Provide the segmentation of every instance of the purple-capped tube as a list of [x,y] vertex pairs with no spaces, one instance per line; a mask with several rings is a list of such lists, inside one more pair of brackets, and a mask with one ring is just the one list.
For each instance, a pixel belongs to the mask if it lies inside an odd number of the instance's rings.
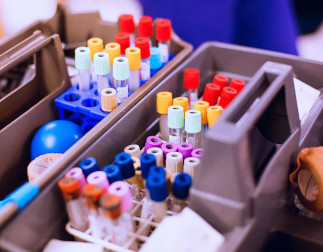
[[149,136],[149,138],[148,136],[145,144],[145,148],[144,152],[146,153],[148,149],[155,147],[156,147],[160,148],[162,144],[162,140],[158,137],[154,136]]
[[194,150],[193,150],[191,154],[192,157],[199,158],[200,159],[202,157],[203,153],[203,148],[199,148]]
[[109,185],[109,184],[106,173],[103,171],[96,171],[92,173],[87,177],[87,180],[88,184],[92,184],[100,186],[103,188],[105,192],[107,192]]
[[75,168],[71,168],[65,175],[65,177],[70,177],[75,179],[79,181],[80,183],[81,190],[83,191],[84,187],[86,183],[86,179],[83,172],[81,168],[77,167],[73,167]]
[[164,142],[161,147],[161,148],[163,151],[164,155],[164,159],[165,159],[167,154],[171,152],[177,152],[177,145],[174,143],[168,142]]
[[193,150],[193,145],[190,143],[181,143],[179,144],[178,145],[178,152],[179,152],[183,155],[183,159],[184,161],[187,157],[191,157],[191,154]]

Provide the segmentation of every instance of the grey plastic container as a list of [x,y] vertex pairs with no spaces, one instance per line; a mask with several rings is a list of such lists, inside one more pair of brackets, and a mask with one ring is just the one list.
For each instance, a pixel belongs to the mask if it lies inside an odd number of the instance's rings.
[[[215,73],[224,74],[231,78],[241,78],[249,82],[246,89],[225,113],[231,118],[250,106],[252,102],[262,91],[266,96],[266,102],[260,106],[259,113],[266,107],[272,108],[273,116],[279,114],[286,127],[293,134],[281,134],[283,144],[280,149],[287,152],[280,155],[275,154],[272,160],[282,159],[284,164],[289,164],[289,155],[298,148],[300,130],[296,106],[291,110],[296,101],[292,85],[292,69],[288,66],[270,63],[261,68],[264,63],[271,61],[292,65],[294,73],[303,81],[308,83],[317,88],[320,87],[320,77],[323,67],[321,63],[306,61],[294,56],[213,42],[203,45],[172,73],[151,90],[117,121],[109,121],[105,124],[101,123],[96,127],[91,143],[87,142],[88,135],[80,140],[78,145],[71,147],[52,169],[61,171],[27,207],[3,226],[0,232],[0,247],[4,249],[18,250],[41,250],[51,238],[67,238],[64,226],[67,221],[65,213],[63,200],[57,187],[57,182],[69,168],[77,166],[82,159],[89,156],[94,156],[101,167],[112,162],[116,154],[122,151],[129,144],[136,143],[143,146],[147,136],[156,134],[158,130],[158,116],[155,105],[156,101],[156,94],[161,91],[171,91],[174,97],[182,95],[185,91],[183,87],[183,72],[185,68],[193,67],[201,69],[201,85],[198,92],[202,94],[205,84],[211,81]],[[238,181],[243,193],[236,195],[237,190],[232,190],[232,194],[226,195],[226,202],[231,203],[224,207],[215,204],[207,198],[202,199],[204,189],[207,194],[213,194],[215,198],[225,198],[216,190],[208,191],[200,185],[201,174],[197,175],[194,184],[191,207],[209,221],[213,226],[226,235],[226,242],[223,251],[242,249],[246,245],[254,250],[262,245],[269,227],[275,224],[264,222],[264,232],[260,232],[259,243],[249,239],[251,234],[259,229],[259,225],[253,225],[261,215],[259,211],[255,213],[251,197],[255,192],[253,186],[254,175],[248,166],[240,177],[235,176],[233,168],[227,168],[228,164],[215,170],[216,166],[212,156],[216,153],[210,137],[216,135],[216,126],[208,135],[207,147],[211,146],[205,153],[199,173],[204,171],[205,175],[209,174],[206,184],[214,184],[214,177],[213,172],[217,172],[229,183]],[[279,202],[279,198],[287,185],[287,177],[277,179],[278,189],[268,196],[260,190],[257,211],[268,204],[272,207],[273,195],[277,196],[275,203]],[[263,171],[258,179],[258,186],[264,185],[262,189],[272,189],[266,186],[265,176],[269,175],[271,180],[279,175],[286,176],[289,168],[285,168],[277,174],[269,174],[269,170]],[[233,221],[223,215],[223,209],[231,210],[233,205],[232,217]],[[238,156],[239,151],[244,149],[233,148],[234,152],[232,158]],[[285,89],[286,99],[281,94],[280,87]],[[273,99],[278,106],[268,106]],[[236,131],[235,135],[246,133],[245,127],[242,132]],[[232,171],[232,176],[228,176],[225,170]],[[228,138],[229,132],[225,132],[223,139]],[[262,87],[252,92],[253,86]],[[4,218],[5,212],[1,212],[0,219]],[[42,176],[47,176],[51,171],[46,171]],[[221,207],[222,214],[217,214]],[[221,119],[217,124],[226,121]],[[251,126],[256,121],[250,121]],[[195,185],[199,185],[198,192]],[[240,108],[242,102],[244,106]]]

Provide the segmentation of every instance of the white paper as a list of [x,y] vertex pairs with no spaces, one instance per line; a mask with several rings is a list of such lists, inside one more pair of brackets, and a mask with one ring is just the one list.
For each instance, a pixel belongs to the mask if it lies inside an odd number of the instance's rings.
[[52,239],[46,246],[43,251],[46,252],[55,252],[59,251],[60,252],[84,252],[88,251],[95,252],[103,252],[103,247],[100,246],[95,244],[83,242],[66,241],[62,241],[54,239]]

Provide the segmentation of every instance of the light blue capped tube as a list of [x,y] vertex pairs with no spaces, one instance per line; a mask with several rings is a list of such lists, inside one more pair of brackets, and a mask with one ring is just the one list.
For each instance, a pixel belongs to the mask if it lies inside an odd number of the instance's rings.
[[150,68],[153,70],[157,70],[161,68],[162,66],[160,51],[161,50],[157,47],[151,47],[150,50],[151,55],[150,58]]
[[183,135],[183,142],[190,143],[193,145],[193,149],[200,148],[201,146],[203,134],[201,124],[201,112],[197,110],[187,110],[185,114],[185,131]]
[[178,143],[182,142],[182,138],[184,126],[184,114],[183,107],[181,106],[170,106],[168,109],[168,118],[169,138],[169,142],[175,143],[176,144],[180,144]]
[[95,54],[94,55],[94,71],[97,76],[97,87],[98,95],[101,96],[101,91],[106,88],[109,88],[109,79],[108,75],[110,71],[110,67],[109,56],[107,53],[103,52],[99,52]]
[[117,93],[118,103],[122,103],[124,101],[128,98],[129,74],[129,62],[127,58],[125,57],[116,57],[113,61],[113,76],[115,80],[116,84]]
[[79,47],[75,49],[75,66],[79,71],[79,76],[78,80],[79,86],[79,90],[84,91],[86,91],[90,89],[91,75],[90,71],[91,63],[91,53],[89,48],[85,47]]

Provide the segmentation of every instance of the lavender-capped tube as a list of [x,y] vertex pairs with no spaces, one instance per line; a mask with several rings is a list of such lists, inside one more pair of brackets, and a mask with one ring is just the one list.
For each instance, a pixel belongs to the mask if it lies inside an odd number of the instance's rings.
[[183,156],[183,160],[184,160],[189,157],[191,157],[191,154],[193,150],[193,145],[190,143],[181,143],[179,144],[178,145],[178,152],[180,152]]
[[176,152],[177,150],[177,145],[173,143],[169,142],[164,142],[161,147],[163,151],[164,155],[164,158],[166,158],[166,155],[171,152]]
[[203,148],[199,148],[194,150],[193,150],[191,154],[192,157],[195,157],[200,159],[202,157],[203,153]]
[[160,148],[162,144],[162,140],[158,137],[154,136],[149,136],[146,141],[145,145],[145,149],[144,152],[146,153],[148,149],[155,147],[156,147]]

